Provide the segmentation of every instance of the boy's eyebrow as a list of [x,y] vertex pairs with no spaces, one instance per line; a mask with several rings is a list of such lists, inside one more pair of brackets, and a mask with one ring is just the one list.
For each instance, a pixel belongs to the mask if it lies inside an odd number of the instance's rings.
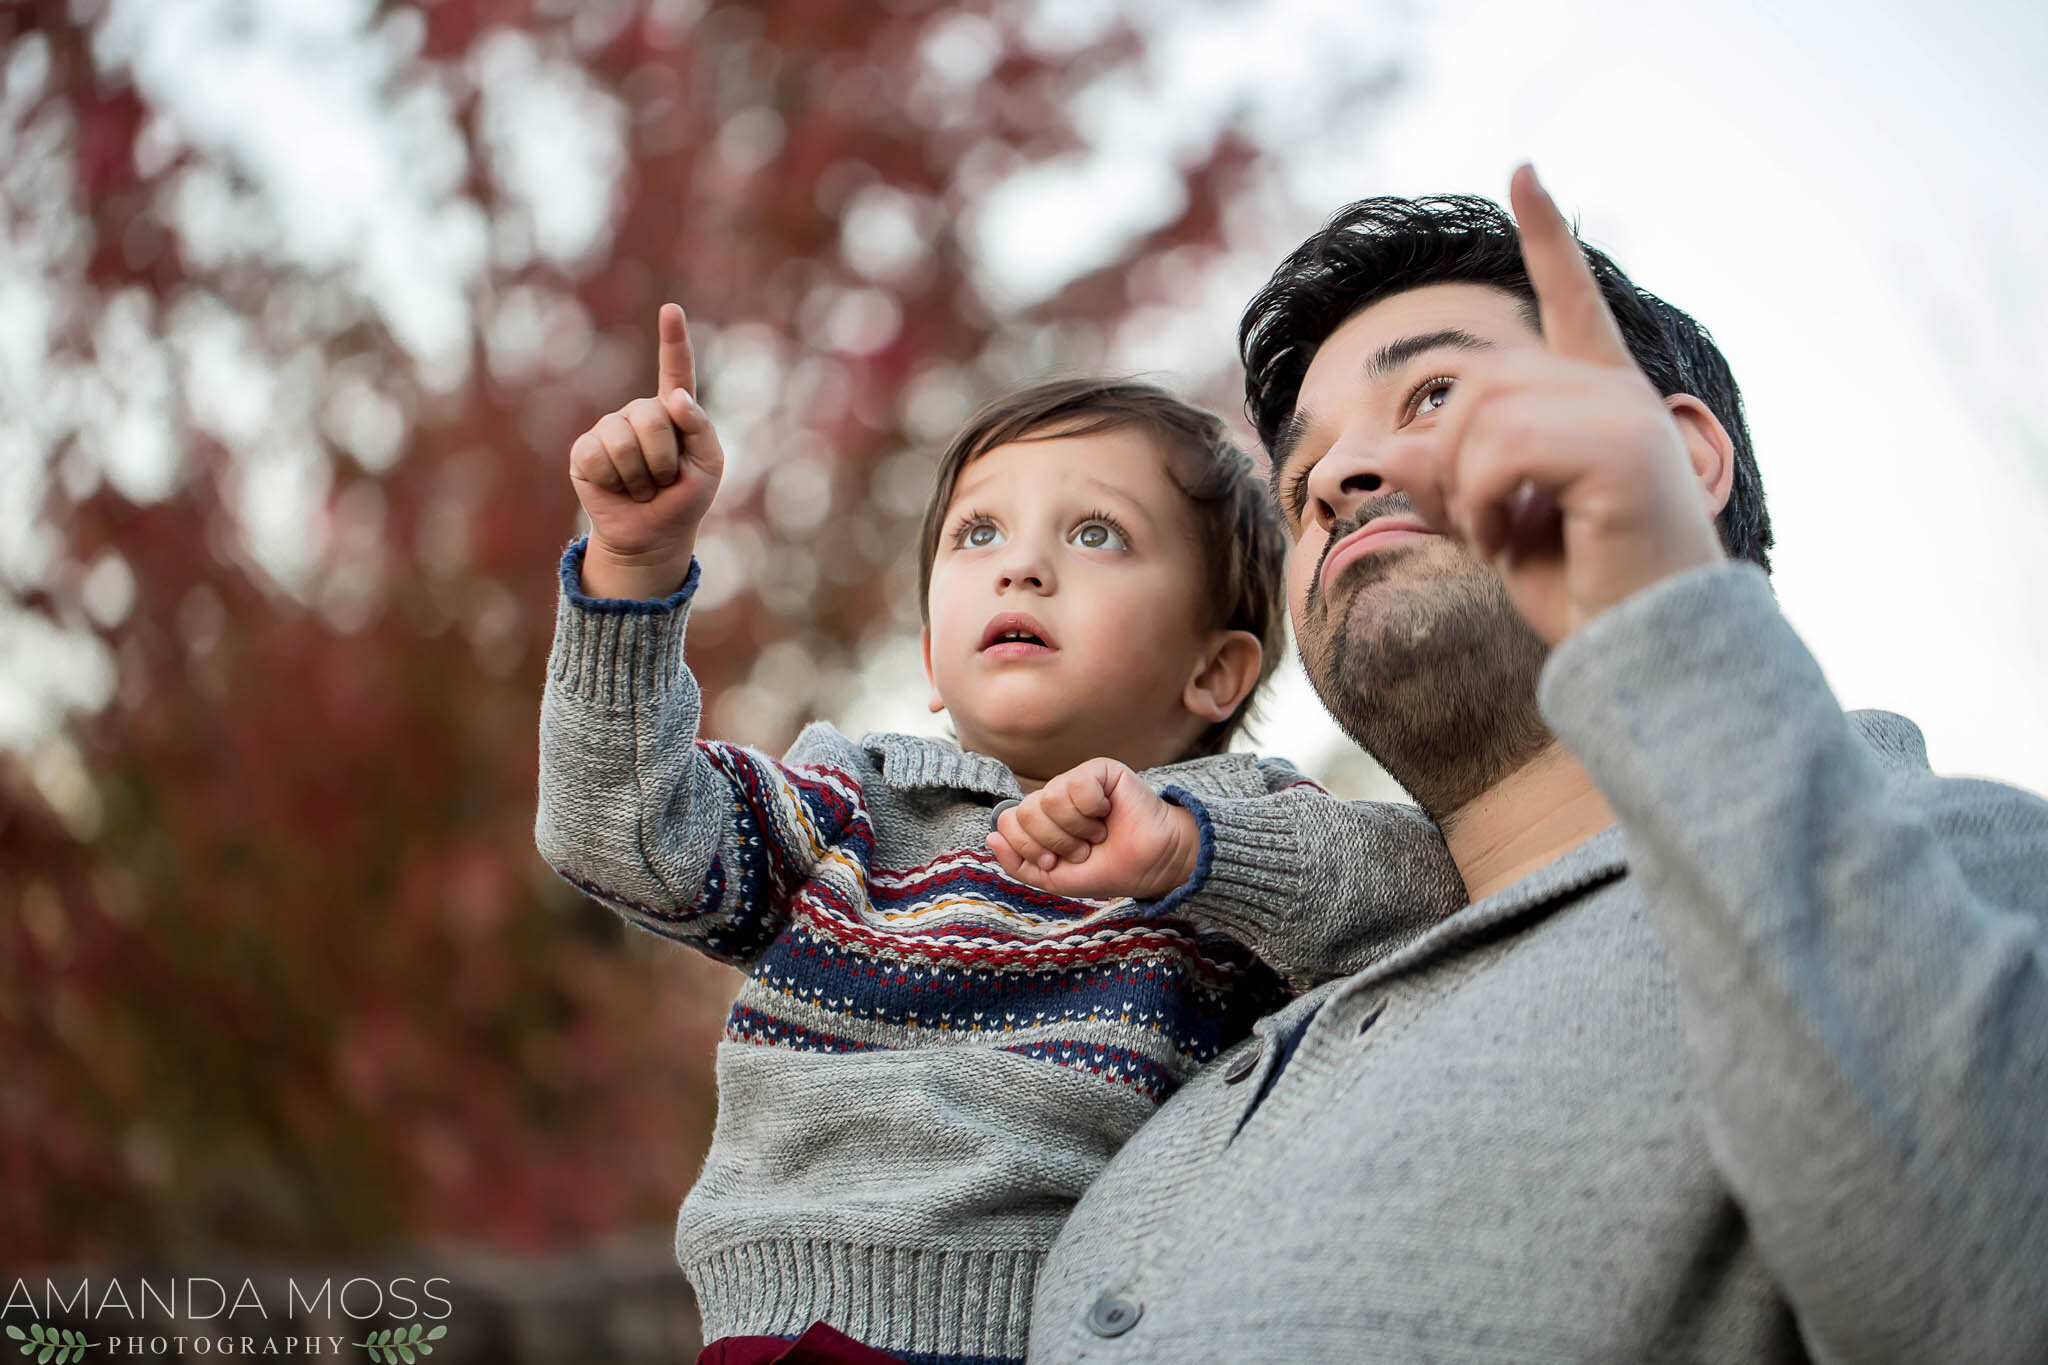
[[[1382,381],[1401,366],[1420,355],[1436,349],[1479,350],[1495,347],[1495,342],[1460,328],[1448,328],[1396,338],[1369,356],[1360,370],[1362,382],[1371,385]],[[1285,468],[1296,447],[1315,422],[1314,413],[1298,407],[1283,425],[1272,444],[1268,478],[1269,494],[1276,503],[1280,500]]]
[[[1142,499],[1133,496],[1128,489],[1112,481],[1093,474],[1083,474],[1078,481],[1081,485],[1093,488],[1098,493],[1117,503],[1119,509],[1124,515],[1133,516],[1150,524],[1155,519]],[[956,483],[953,496],[956,500],[963,498],[971,500],[974,496],[965,470]]]
[[1153,520],[1150,509],[1146,506],[1143,499],[1132,496],[1129,490],[1109,480],[1090,474],[1082,476],[1081,482],[1085,485],[1090,485],[1119,504],[1126,513],[1135,515],[1149,523]]

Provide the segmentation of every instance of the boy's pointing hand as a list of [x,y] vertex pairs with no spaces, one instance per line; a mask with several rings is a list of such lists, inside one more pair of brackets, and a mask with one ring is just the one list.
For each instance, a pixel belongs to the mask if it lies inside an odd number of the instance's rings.
[[1161,798],[1125,764],[1099,757],[1058,776],[1002,814],[986,842],[1006,872],[1017,881],[1055,894],[1086,899],[1155,899],[1181,886],[1193,875],[1201,839],[1192,813]]
[[659,597],[675,591],[687,574],[697,528],[710,507],[721,479],[724,457],[715,430],[694,397],[694,358],[682,309],[670,302],[658,314],[658,379],[656,396],[639,398],[603,417],[571,445],[571,484],[591,521],[591,536],[583,567],[584,590],[592,596],[623,598]]

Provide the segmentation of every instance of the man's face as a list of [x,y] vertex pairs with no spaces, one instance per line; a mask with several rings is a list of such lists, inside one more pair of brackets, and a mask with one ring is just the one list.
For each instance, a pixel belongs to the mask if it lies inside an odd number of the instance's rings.
[[1322,344],[1303,379],[1294,415],[1274,448],[1274,486],[1293,539],[1288,568],[1289,609],[1306,670],[1337,721],[1440,820],[1533,756],[1549,739],[1535,708],[1535,686],[1546,649],[1518,614],[1496,575],[1454,541],[1423,526],[1402,491],[1387,480],[1381,457],[1392,438],[1426,436],[1457,397],[1457,377],[1476,351],[1542,345],[1522,300],[1486,285],[1430,285],[1378,301],[1347,320]]

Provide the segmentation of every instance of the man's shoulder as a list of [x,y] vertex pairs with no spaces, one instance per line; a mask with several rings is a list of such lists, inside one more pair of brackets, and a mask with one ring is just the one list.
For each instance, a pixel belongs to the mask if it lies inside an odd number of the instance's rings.
[[1915,723],[1903,716],[1883,710],[1859,710],[1846,713],[1854,728],[1885,771],[1892,776],[1899,788],[1910,795],[1915,804],[1950,809],[1984,808],[2010,810],[2028,820],[2048,821],[2048,799],[2021,787],[1989,778],[1935,772],[1930,762],[1923,733]]
[[1945,846],[1974,885],[2006,887],[2018,892],[2048,880],[2048,799],[2018,786],[1980,777],[1943,775],[1934,771],[1929,762],[1922,733],[1911,720],[1891,712],[1867,710],[1848,713],[1853,725],[1889,775],[1908,811]]
[[1930,773],[1923,734],[1916,724],[1904,716],[1888,711],[1871,709],[1847,712],[1848,717],[1863,740],[1889,771]]

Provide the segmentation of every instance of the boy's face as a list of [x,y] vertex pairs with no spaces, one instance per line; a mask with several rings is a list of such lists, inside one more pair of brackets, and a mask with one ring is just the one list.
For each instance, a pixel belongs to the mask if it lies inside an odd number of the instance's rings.
[[[1142,431],[1123,429],[1078,436],[1037,437],[995,448],[962,469],[946,512],[931,579],[924,650],[934,710],[949,710],[962,747],[1004,760],[1025,783],[1041,782],[1087,759],[1107,755],[1140,769],[1175,760],[1212,721],[1229,715],[1257,675],[1257,642],[1246,633],[1209,629],[1203,569],[1192,507],[1168,473],[1163,452]],[[1244,641],[1251,641],[1250,676],[1241,690],[1221,676],[1242,662]],[[1208,714],[1228,695],[1220,716]],[[1232,658],[1211,664],[1218,650]]]

